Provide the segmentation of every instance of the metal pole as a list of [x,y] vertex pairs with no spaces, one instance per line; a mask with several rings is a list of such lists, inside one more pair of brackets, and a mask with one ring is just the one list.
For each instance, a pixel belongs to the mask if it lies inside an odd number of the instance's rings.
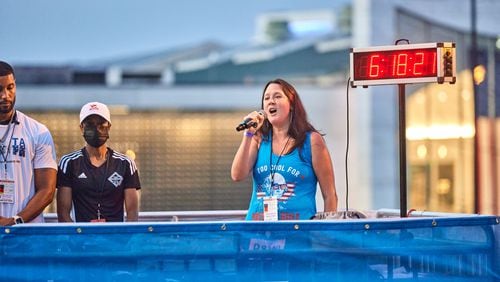
[[407,217],[407,178],[406,155],[406,121],[405,110],[406,106],[405,99],[405,84],[398,84],[399,100],[399,149],[400,171],[400,217]]
[[488,44],[487,61],[487,73],[491,75],[487,76],[487,83],[488,87],[487,91],[488,101],[488,123],[490,127],[490,146],[491,150],[490,157],[491,166],[490,173],[492,179],[491,190],[491,195],[492,203],[490,204],[491,210],[494,214],[498,212],[498,202],[495,200],[498,199],[498,189],[495,188],[499,186],[497,173],[498,169],[498,151],[497,142],[496,115],[497,115],[495,91],[496,87],[495,75],[491,74],[495,74],[495,48],[492,44]]
[[477,33],[476,20],[477,22],[476,13],[476,0],[470,0],[471,10],[471,49],[470,66],[471,70],[473,87],[474,109],[474,126],[475,130],[474,141],[474,212],[478,214],[481,210],[481,199],[480,201],[481,193],[481,189],[479,173],[480,169],[479,145],[478,130],[479,104],[477,94],[477,86],[475,83],[473,73],[474,75],[474,69],[477,64]]

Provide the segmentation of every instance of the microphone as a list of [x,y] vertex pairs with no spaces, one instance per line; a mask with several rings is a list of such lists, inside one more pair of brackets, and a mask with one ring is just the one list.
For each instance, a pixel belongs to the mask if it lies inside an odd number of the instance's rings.
[[[251,118],[247,118],[239,124],[236,128],[237,131],[241,131],[249,128],[252,127],[256,128],[258,124],[258,122]],[[260,110],[259,109],[258,114],[264,117],[264,119],[266,118],[266,114],[265,114],[264,110]]]

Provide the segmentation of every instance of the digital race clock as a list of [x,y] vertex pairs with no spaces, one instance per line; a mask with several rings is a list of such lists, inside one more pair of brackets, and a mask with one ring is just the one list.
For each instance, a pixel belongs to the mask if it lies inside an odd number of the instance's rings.
[[438,43],[410,44],[387,46],[378,46],[363,48],[352,48],[350,55],[350,74],[352,87],[361,86],[391,84],[404,84],[430,82],[445,83],[443,82],[455,83],[456,79],[456,56],[455,43],[448,42]]

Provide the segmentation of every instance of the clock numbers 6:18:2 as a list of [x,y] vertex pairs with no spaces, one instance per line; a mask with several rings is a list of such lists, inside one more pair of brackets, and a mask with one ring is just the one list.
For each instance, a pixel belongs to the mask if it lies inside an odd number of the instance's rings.
[[435,50],[429,49],[420,49],[418,50],[406,50],[401,52],[397,51],[375,52],[363,54],[359,61],[359,77],[363,79],[383,79],[410,78],[435,76],[437,72],[436,65],[436,54]]

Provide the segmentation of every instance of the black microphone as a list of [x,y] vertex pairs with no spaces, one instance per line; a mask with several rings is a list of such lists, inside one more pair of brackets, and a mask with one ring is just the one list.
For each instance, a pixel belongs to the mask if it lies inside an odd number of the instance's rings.
[[[236,128],[237,131],[241,131],[249,128],[252,127],[256,128],[258,124],[255,120],[251,118],[247,118],[239,124]],[[259,110],[258,113],[263,116],[264,116],[264,120],[266,118],[266,114],[265,114],[264,110]]]

